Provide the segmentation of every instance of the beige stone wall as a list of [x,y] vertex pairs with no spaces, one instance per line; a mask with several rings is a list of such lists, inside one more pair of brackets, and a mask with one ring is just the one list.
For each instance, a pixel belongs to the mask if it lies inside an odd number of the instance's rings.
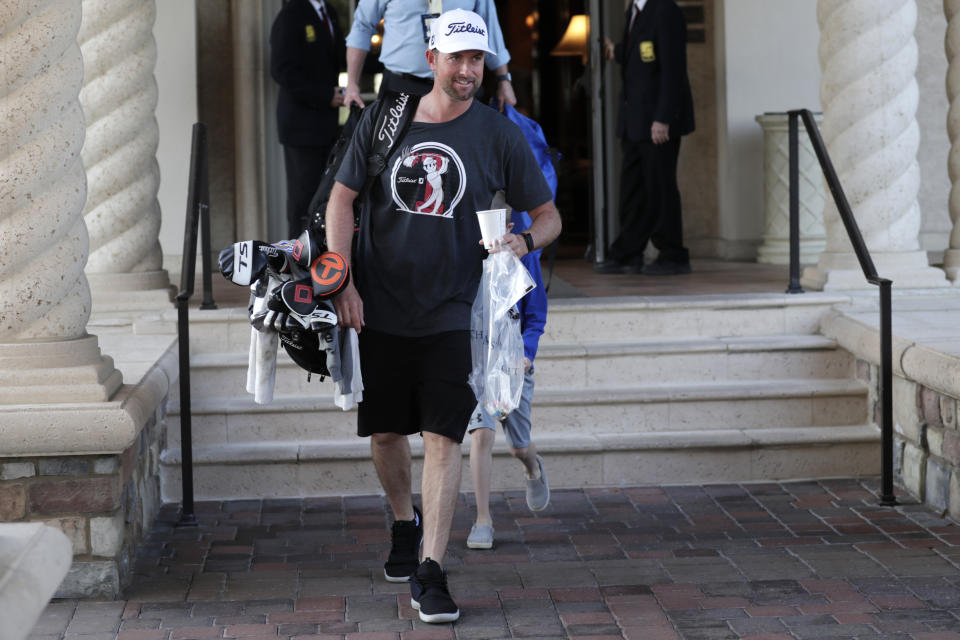
[[[958,398],[926,386],[919,382],[895,375],[893,381],[894,465],[896,484],[915,496],[931,507],[954,518],[960,518],[960,425],[958,421]],[[879,425],[881,421],[879,394],[879,366],[859,359],[857,367],[859,377],[871,386],[872,420]]]
[[703,26],[705,42],[689,42],[687,48],[688,70],[694,102],[695,132],[683,139],[678,167],[678,181],[681,193],[683,210],[685,242],[694,255],[713,255],[714,249],[712,239],[717,237],[718,199],[718,112],[717,105],[716,32],[717,12],[715,2],[709,1],[703,4],[705,22]]
[[135,443],[120,455],[88,455],[41,457],[0,458],[0,522],[40,522],[61,530],[71,542],[74,561],[55,597],[115,597],[130,579],[137,545],[148,531],[160,507],[159,458],[165,440],[164,403],[143,430]]

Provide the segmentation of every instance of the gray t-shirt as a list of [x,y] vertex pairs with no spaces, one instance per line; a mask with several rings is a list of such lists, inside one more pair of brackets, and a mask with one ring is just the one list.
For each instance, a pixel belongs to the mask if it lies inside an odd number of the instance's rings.
[[[530,210],[551,200],[552,194],[521,129],[495,110],[475,101],[465,113],[448,123],[411,123],[404,139],[397,144],[378,180],[372,186],[364,205],[352,275],[364,304],[365,327],[402,336],[423,336],[447,331],[469,329],[471,307],[478,289],[483,255],[476,211],[488,209],[497,190],[504,190],[507,201],[517,210]],[[335,180],[358,192],[366,182],[366,162],[375,107],[366,109]]]

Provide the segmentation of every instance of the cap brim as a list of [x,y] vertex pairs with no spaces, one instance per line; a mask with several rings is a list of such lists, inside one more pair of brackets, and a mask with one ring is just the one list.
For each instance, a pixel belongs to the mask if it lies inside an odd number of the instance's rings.
[[491,55],[495,55],[497,54],[488,47],[468,47],[464,48],[454,47],[443,48],[439,46],[434,47],[442,53],[456,53],[464,51],[478,50],[483,51]]

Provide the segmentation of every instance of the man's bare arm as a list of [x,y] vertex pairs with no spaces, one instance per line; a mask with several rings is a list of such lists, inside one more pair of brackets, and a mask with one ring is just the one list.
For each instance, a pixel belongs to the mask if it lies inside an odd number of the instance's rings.
[[[552,199],[529,211],[532,221],[532,225],[521,233],[529,233],[534,241],[534,249],[542,248],[548,245],[559,236],[562,225],[559,213]],[[511,249],[516,255],[521,257],[529,253],[525,239],[519,234],[507,233],[502,238],[501,245],[509,245]],[[489,250],[492,254],[500,250],[496,248]]]
[[347,85],[344,97],[344,106],[349,108],[352,103],[357,103],[361,108],[365,106],[360,96],[359,85],[360,78],[367,53],[366,50],[348,46],[346,48],[347,74]]
[[[352,241],[354,230],[353,204],[359,193],[336,181],[331,191],[326,211],[326,239],[328,248],[340,254],[351,264],[352,252]],[[352,278],[343,291],[334,298],[334,305],[338,314],[339,324],[343,327],[352,327],[359,332],[363,324],[363,304]]]

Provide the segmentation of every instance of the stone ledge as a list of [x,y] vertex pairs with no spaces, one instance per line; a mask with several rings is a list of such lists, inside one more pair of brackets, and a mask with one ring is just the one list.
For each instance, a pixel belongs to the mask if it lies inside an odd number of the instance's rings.
[[109,402],[96,402],[22,405],[0,405],[0,422],[4,427],[0,432],[0,449],[5,456],[60,455],[80,455],[110,453],[121,453],[134,443],[141,429],[156,413],[174,381],[178,380],[178,359],[175,338],[136,384],[123,385]]
[[[935,346],[936,342],[924,344],[928,340],[914,340],[894,334],[892,341],[892,360],[894,375],[911,380],[949,396],[960,397],[960,377],[956,374],[960,369],[960,357]],[[823,334],[836,340],[839,345],[861,359],[876,365],[880,365],[880,337],[878,327],[867,319],[848,315],[841,310],[833,310],[825,315],[821,322],[821,330]]]
[[37,620],[70,568],[72,557],[71,543],[61,531],[38,523],[0,524],[0,622],[0,637],[4,640],[20,640],[28,637]]

